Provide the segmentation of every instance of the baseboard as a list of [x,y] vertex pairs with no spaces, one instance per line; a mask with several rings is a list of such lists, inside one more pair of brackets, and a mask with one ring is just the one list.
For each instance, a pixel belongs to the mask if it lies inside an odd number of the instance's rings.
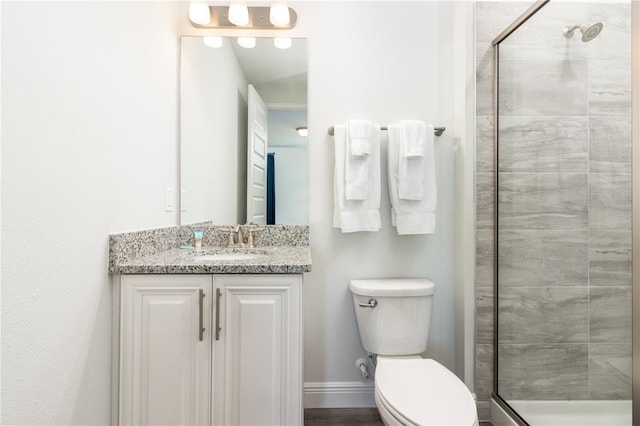
[[304,408],[335,408],[358,407],[375,407],[374,388],[366,383],[360,382],[309,382],[304,384]]

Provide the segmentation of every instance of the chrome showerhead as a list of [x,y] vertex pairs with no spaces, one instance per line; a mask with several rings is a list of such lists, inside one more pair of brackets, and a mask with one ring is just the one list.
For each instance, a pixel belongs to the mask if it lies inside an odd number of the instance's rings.
[[603,24],[599,22],[591,25],[586,24],[580,25],[570,25],[565,27],[563,31],[563,35],[567,38],[572,38],[573,34],[576,29],[580,29],[582,36],[582,41],[587,42],[591,41],[599,35],[603,28]]

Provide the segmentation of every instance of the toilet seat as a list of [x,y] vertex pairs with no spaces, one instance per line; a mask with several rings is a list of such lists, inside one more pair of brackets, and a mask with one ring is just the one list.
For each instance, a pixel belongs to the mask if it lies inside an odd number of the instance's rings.
[[478,421],[476,408],[474,400],[466,385],[451,372],[443,366],[434,360],[417,358],[396,358],[379,356],[376,370],[375,385],[375,392],[376,402],[383,418],[389,424],[432,426],[478,426]]

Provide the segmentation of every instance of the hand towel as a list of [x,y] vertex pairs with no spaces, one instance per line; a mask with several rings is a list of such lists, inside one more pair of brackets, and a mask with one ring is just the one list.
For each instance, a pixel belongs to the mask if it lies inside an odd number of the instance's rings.
[[348,131],[346,141],[347,145],[346,156],[345,177],[346,187],[345,192],[347,200],[365,200],[368,195],[369,184],[368,183],[369,169],[371,146],[372,122],[365,120],[350,120],[347,125]]
[[400,122],[401,128],[401,135],[399,149],[399,181],[398,194],[401,199],[412,200],[421,200],[424,195],[424,189],[423,185],[425,166],[425,161],[430,160],[425,157],[426,152],[429,150],[428,145],[433,145],[433,126],[420,121],[404,120]]
[[399,186],[400,178],[399,171],[401,159],[400,145],[403,135],[401,124],[388,125],[388,184],[392,208],[391,213],[392,225],[397,228],[398,235],[417,234],[427,234],[435,232],[436,220],[435,214],[437,198],[435,164],[435,151],[432,143],[425,146],[422,177],[423,196],[421,200],[410,200],[399,198]]
[[351,145],[350,150],[351,155],[358,156],[365,156],[370,154],[371,150],[372,122],[367,120],[349,120],[348,124],[349,132],[349,137]]
[[381,228],[381,222],[379,210],[380,200],[380,126],[372,125],[372,133],[367,181],[368,185],[367,198],[362,200],[350,200],[346,198],[346,191],[345,172],[347,160],[349,153],[347,144],[348,134],[347,125],[334,125],[335,156],[334,177],[334,213],[333,226],[341,229],[343,233],[358,232],[378,232]]

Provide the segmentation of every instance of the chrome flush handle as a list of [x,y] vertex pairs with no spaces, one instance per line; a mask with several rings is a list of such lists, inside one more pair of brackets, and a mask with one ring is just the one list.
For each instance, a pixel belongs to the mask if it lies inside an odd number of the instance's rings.
[[376,307],[378,303],[376,299],[371,298],[366,302],[360,302],[359,305],[361,307],[365,307],[374,308]]

